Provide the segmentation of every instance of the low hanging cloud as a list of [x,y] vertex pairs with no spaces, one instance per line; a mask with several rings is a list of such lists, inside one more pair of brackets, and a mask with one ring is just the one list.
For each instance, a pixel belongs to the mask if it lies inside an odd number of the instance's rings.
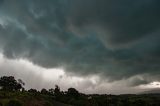
[[54,88],[55,84],[58,84],[62,90],[66,91],[69,87],[73,87],[80,91],[81,92],[89,94],[92,93],[111,93],[115,94],[128,93],[132,92],[133,93],[137,93],[141,91],[144,91],[144,89],[139,89],[139,87],[130,87],[126,84],[130,84],[130,80],[131,81],[136,78],[138,79],[138,77],[133,78],[129,79],[129,81],[123,80],[118,81],[109,83],[107,83],[104,81],[98,76],[97,75],[84,77],[68,76],[67,73],[64,72],[63,68],[55,68],[49,69],[38,66],[24,59],[13,59],[15,60],[5,58],[1,53],[0,55],[0,70],[1,76],[5,76],[6,75],[10,76],[11,75],[15,77],[17,79],[22,79],[25,83],[25,87],[27,90],[31,88],[35,89],[40,90],[43,88],[50,89],[50,88]]
[[84,76],[97,74],[111,81],[126,79],[138,75],[148,75],[151,80],[146,79],[133,81],[134,85],[143,84],[155,80],[159,80],[158,75],[160,72],[160,42],[159,44],[160,36],[160,13],[159,15],[160,7],[159,8],[160,0],[148,0],[144,1],[134,0],[113,0],[115,1],[109,0],[48,0],[44,1],[40,0],[2,0],[0,3],[0,49],[4,56],[11,59],[17,59],[24,58],[36,64],[46,68],[63,67],[68,73],[72,73],[73,75]]

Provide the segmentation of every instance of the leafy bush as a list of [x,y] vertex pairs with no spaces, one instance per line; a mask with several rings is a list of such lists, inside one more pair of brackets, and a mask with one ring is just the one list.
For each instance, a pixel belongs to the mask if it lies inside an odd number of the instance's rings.
[[4,106],[22,106],[22,103],[20,101],[16,100],[11,100]]

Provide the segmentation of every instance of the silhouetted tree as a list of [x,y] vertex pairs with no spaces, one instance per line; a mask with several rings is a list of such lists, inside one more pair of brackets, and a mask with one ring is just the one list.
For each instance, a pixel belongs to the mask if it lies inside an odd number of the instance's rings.
[[61,98],[61,94],[60,87],[57,85],[55,85],[54,94],[56,98],[56,99],[60,99]]
[[49,93],[50,95],[54,95],[54,89],[52,87],[50,90],[49,88]]
[[23,88],[21,83],[17,82],[13,76],[4,76],[0,78],[0,88],[1,86],[2,90],[15,91],[19,90]]
[[69,88],[67,94],[69,96],[76,98],[81,95],[79,93],[75,88]]
[[29,89],[28,92],[33,93],[37,93],[39,92],[35,89]]
[[18,83],[24,86],[26,84],[20,79],[18,79]]
[[55,85],[54,93],[55,95],[59,95],[60,93],[60,87],[57,85]]
[[49,93],[44,87],[41,91],[41,94],[48,94]]

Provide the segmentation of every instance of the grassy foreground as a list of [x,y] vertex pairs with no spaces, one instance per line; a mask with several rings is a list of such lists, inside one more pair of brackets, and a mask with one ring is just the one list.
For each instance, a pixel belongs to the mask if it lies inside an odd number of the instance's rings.
[[[0,106],[160,106],[160,95],[158,94],[152,94],[134,95],[116,95],[118,96],[112,95],[82,95],[84,96],[78,99],[70,98],[67,99],[63,96],[61,96],[61,99],[57,100],[56,101],[55,96],[48,95],[44,94],[38,93],[22,92],[18,91],[14,92],[4,91],[0,91]],[[67,105],[67,103],[71,103],[73,105]]]
[[0,106],[71,106],[69,105],[68,105],[58,102],[53,99],[55,99],[54,96],[45,95],[43,94],[24,92],[16,92],[18,91],[14,92],[4,91],[0,91]]

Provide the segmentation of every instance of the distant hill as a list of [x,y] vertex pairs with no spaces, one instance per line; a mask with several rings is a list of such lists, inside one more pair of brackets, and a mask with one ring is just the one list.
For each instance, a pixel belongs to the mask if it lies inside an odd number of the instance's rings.
[[139,93],[142,94],[160,94],[160,88],[155,88],[157,89],[152,89]]

